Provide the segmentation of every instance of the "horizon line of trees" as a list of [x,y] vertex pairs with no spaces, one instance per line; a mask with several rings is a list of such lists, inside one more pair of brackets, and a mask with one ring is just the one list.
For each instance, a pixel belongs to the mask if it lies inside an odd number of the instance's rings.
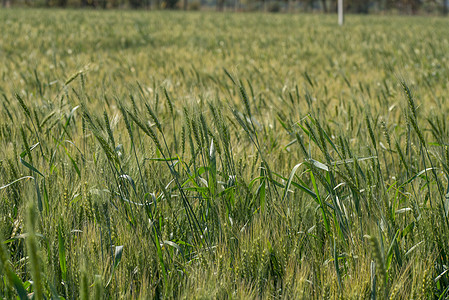
[[[337,11],[337,0],[2,0],[2,7],[6,8],[13,6],[48,7],[71,7],[90,8],[113,9],[124,8],[153,10],[166,9],[198,10],[202,8],[211,9],[215,9],[218,11],[244,11],[293,12],[315,12],[332,13]],[[385,12],[394,12],[402,14],[416,14],[420,12],[448,14],[449,0],[344,0],[344,11],[348,13],[356,13],[363,14]]]

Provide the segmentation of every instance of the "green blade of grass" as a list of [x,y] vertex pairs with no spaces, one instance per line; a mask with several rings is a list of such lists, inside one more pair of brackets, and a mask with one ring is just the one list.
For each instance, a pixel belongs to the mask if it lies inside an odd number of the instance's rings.
[[288,192],[293,179],[297,170],[302,164],[303,163],[298,163],[300,164],[295,165],[290,174],[286,185],[284,191],[282,199],[282,203],[283,202],[287,199],[288,195]]

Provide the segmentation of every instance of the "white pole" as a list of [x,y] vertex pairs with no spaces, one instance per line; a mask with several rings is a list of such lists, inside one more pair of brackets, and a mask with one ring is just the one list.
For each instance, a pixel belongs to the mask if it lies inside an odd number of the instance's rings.
[[338,23],[341,27],[342,26],[344,22],[343,9],[343,0],[338,0]]

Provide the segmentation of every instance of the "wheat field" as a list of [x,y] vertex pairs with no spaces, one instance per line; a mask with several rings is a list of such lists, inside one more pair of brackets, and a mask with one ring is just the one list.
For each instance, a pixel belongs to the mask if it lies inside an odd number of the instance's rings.
[[258,13],[166,12],[0,9],[0,239],[0,296],[5,299],[118,299],[448,299],[449,231],[448,211],[449,139],[447,126],[449,62],[449,20],[442,18],[375,16],[348,16],[344,27],[337,27],[336,15],[274,15]]

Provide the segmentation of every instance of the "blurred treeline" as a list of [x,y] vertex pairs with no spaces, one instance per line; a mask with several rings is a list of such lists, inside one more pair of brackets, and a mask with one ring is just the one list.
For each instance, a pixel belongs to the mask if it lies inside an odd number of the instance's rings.
[[[290,13],[299,12],[328,13],[333,13],[337,11],[337,0],[1,0],[4,8],[13,6],[44,7],[58,7],[112,9],[120,8],[123,9],[141,9],[152,10],[165,9],[198,10],[237,11],[251,11],[284,12]],[[366,14],[371,13],[384,14],[440,14],[447,15],[448,12],[449,0],[344,0],[344,6],[345,12],[349,13]]]

